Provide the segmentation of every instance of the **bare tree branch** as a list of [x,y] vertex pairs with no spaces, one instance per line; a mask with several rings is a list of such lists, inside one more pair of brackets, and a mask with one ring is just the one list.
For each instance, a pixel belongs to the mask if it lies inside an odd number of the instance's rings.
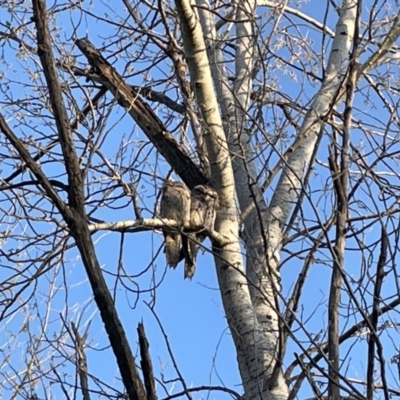
[[[128,396],[132,400],[144,400],[146,397],[143,385],[137,371],[133,355],[105,281],[100,267],[86,222],[85,213],[82,176],[72,137],[69,123],[63,102],[60,85],[57,78],[54,58],[50,43],[50,36],[48,31],[46,9],[44,0],[33,0],[34,18],[37,30],[38,50],[45,76],[49,89],[50,98],[53,108],[68,177],[69,197],[69,208],[58,206],[63,214],[79,249],[91,284],[96,302],[98,306],[113,349]],[[46,188],[51,195],[52,190]]]
[[90,64],[102,78],[107,89],[111,91],[120,105],[125,108],[160,153],[190,189],[199,184],[207,184],[208,180],[191,159],[180,147],[154,112],[140,97],[137,93],[133,92],[130,86],[125,83],[122,78],[110,64],[103,58],[99,52],[88,39],[83,38],[76,41],[77,46],[87,58]]

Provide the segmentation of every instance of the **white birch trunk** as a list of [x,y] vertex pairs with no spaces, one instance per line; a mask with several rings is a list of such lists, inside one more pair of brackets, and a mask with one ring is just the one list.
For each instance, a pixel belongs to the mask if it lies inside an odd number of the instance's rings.
[[[236,77],[233,92],[229,85],[221,51],[216,44],[215,23],[212,14],[206,11],[209,6],[208,0],[198,0],[200,17],[205,37],[212,70],[212,74],[221,107],[222,116],[233,163],[236,191],[241,210],[249,210],[244,220],[244,235],[246,254],[246,272],[250,283],[250,293],[255,314],[266,344],[262,349],[263,353],[263,363],[247,364],[251,380],[245,393],[255,397],[259,394],[258,389],[262,387],[262,399],[268,393],[270,398],[287,398],[288,388],[280,373],[275,377],[276,381],[272,390],[266,390],[265,383],[270,384],[269,379],[273,372],[279,351],[279,325],[277,303],[275,296],[279,291],[278,275],[276,269],[267,269],[265,233],[267,229],[267,207],[256,181],[257,174],[253,159],[254,154],[250,146],[250,137],[246,129],[246,118],[249,105],[249,97],[252,90],[252,61],[254,57],[254,38],[252,22],[254,14],[255,2],[248,2],[237,4],[236,20],[245,22],[236,24]],[[248,353],[243,357],[244,361],[251,356],[253,348],[242,349]],[[264,375],[264,382],[258,378]]]
[[[299,132],[303,140],[289,158],[268,210],[259,188],[255,185],[256,169],[251,161],[252,155],[246,125],[246,118],[252,85],[251,77],[254,42],[252,22],[255,6],[253,1],[237,3],[236,21],[248,21],[236,24],[236,77],[233,91],[230,89],[224,68],[222,55],[216,44],[215,24],[207,9],[209,5],[206,0],[198,0],[199,9],[203,30],[198,23],[197,15],[186,0],[176,0],[182,27],[185,49],[192,81],[201,113],[209,132],[205,137],[208,148],[213,178],[223,200],[217,223],[217,230],[231,239],[237,239],[238,221],[234,204],[236,192],[242,210],[247,209],[252,202],[258,203],[244,219],[247,266],[247,275],[252,285],[250,291],[243,273],[243,265],[238,241],[218,251],[215,259],[223,302],[237,351],[239,367],[245,391],[245,397],[249,399],[283,399],[288,397],[288,388],[280,372],[274,376],[274,382],[270,381],[277,359],[279,348],[279,325],[276,295],[279,290],[277,279],[280,256],[282,230],[289,217],[301,186],[302,175],[308,165],[322,125],[322,118],[332,106],[346,72],[356,13],[356,0],[344,0],[342,12],[338,22],[324,82],[316,96]],[[211,72],[217,93],[222,114],[221,120],[211,77]],[[232,164],[225,146],[226,141],[233,158]],[[217,149],[224,154],[216,159]],[[203,38],[203,32],[206,38],[206,45]]]
[[[257,320],[251,298],[241,255],[238,234],[239,227],[237,211],[235,201],[235,185],[233,179],[233,172],[230,154],[226,146],[227,141],[223,127],[215,94],[202,30],[195,13],[187,0],[176,0],[183,34],[185,51],[191,76],[192,83],[203,120],[208,131],[205,135],[205,139],[208,149],[213,181],[221,199],[221,209],[217,217],[216,229],[225,236],[231,239],[234,243],[219,250],[214,248],[216,254],[215,259],[222,299],[230,328],[236,347],[239,367],[244,387],[245,397],[253,400],[266,398],[271,399],[287,399],[287,389],[277,396],[273,396],[268,388],[269,379],[273,369],[277,344],[277,329],[273,331],[273,335],[266,336]],[[242,97],[247,105],[248,81],[243,79],[243,85],[238,86]],[[242,169],[243,183],[243,188],[247,189],[249,185],[248,171]],[[233,127],[236,117],[234,108],[232,114],[227,113],[231,123],[224,127]],[[233,110],[228,103],[226,110]],[[230,134],[230,140],[238,136]],[[241,115],[246,115],[244,110]]]
[[319,91],[315,96],[310,109],[307,113],[298,133],[302,139],[299,145],[288,158],[270,204],[269,223],[269,255],[279,263],[279,254],[281,247],[282,230],[285,226],[292,209],[301,190],[302,177],[308,165],[319,135],[324,124],[323,118],[340,98],[339,92],[344,79],[348,64],[348,56],[353,37],[356,14],[357,0],[343,0],[341,12],[335,31],[335,36],[328,61],[325,78]]

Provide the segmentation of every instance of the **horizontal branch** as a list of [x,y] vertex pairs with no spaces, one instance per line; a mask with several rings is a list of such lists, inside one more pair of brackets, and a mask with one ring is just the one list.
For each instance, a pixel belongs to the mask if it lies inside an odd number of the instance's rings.
[[[178,231],[178,225],[176,221],[172,219],[160,218],[151,219],[145,218],[134,220],[125,220],[114,222],[107,222],[97,223],[89,225],[89,232],[105,231],[134,232],[147,231],[154,229],[162,229],[163,227],[176,228]],[[229,239],[215,231],[211,231],[208,235],[213,243],[220,247],[225,246],[230,243]],[[190,230],[186,230],[186,234],[190,232]]]

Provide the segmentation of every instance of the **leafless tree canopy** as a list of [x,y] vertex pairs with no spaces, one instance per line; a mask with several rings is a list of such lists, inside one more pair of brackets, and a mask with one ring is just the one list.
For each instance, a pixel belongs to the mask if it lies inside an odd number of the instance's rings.
[[[0,180],[0,290],[1,396],[12,399],[143,399],[204,398],[256,400],[317,399],[388,399],[400,396],[399,286],[398,282],[400,118],[398,113],[400,6],[396,0],[243,0],[220,1],[200,0],[120,0],[53,2],[4,0],[0,2]],[[214,196],[207,223],[195,229],[172,213],[159,211],[163,185],[170,180],[180,182],[186,197],[195,199],[196,187],[206,188]],[[175,270],[167,268],[163,232],[178,239],[170,265],[182,261]],[[184,204],[188,218],[191,204]]]

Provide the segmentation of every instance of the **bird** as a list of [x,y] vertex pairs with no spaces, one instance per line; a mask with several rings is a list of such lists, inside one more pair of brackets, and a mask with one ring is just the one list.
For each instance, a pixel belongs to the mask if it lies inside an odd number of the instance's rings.
[[218,193],[211,187],[207,185],[198,185],[193,188],[191,195],[190,216],[190,232],[182,236],[182,244],[181,259],[185,258],[184,271],[184,278],[192,279],[195,269],[196,258],[200,245],[205,239],[208,234],[213,231],[216,217],[216,211],[219,205]]
[[172,228],[164,227],[163,232],[165,240],[165,247],[166,261],[168,266],[175,268],[180,260],[181,234],[182,230],[190,226],[190,213],[191,195],[189,190],[186,185],[180,182],[166,181],[163,185],[160,206],[160,217],[175,220],[177,223],[177,228]]

